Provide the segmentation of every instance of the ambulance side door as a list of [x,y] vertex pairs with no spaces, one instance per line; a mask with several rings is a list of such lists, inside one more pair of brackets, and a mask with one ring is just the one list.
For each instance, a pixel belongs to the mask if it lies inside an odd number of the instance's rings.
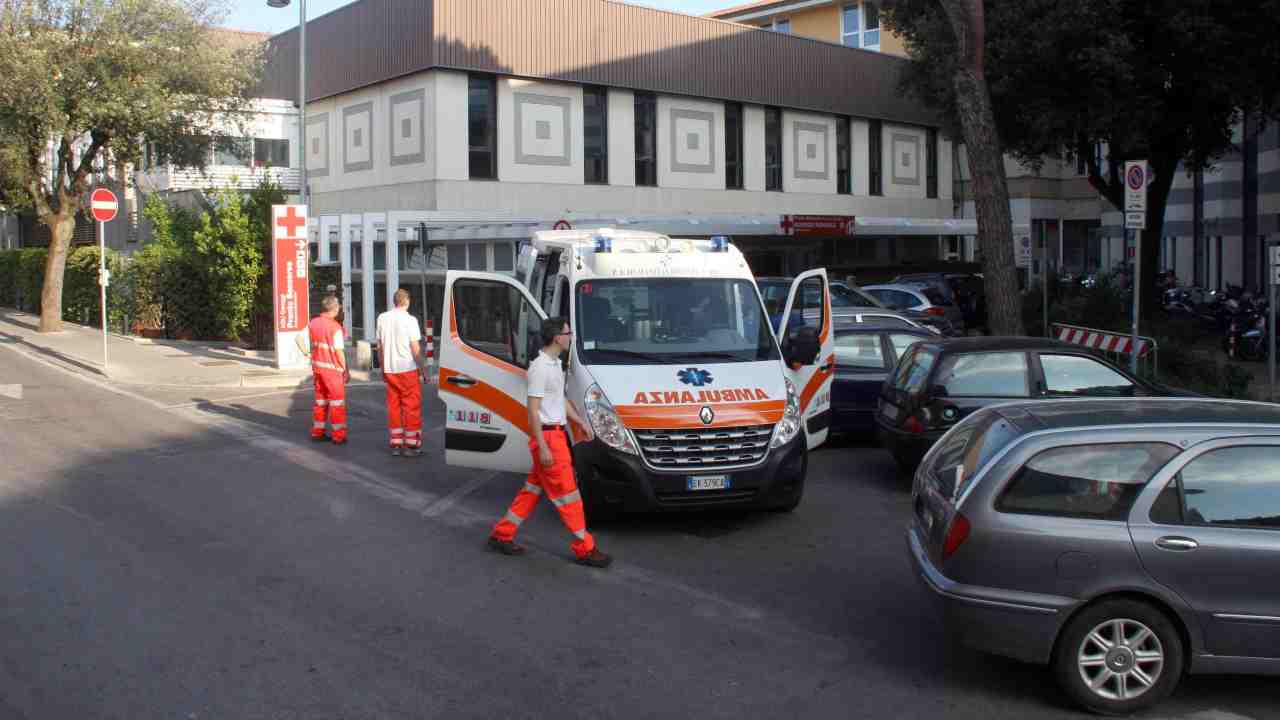
[[446,277],[440,350],[439,393],[446,406],[445,455],[448,465],[514,472],[529,472],[532,458],[527,446],[528,434],[526,369],[540,350],[539,328],[546,316],[526,288],[510,276],[487,273],[448,271]]
[[801,414],[809,448],[813,449],[826,441],[831,423],[831,392],[835,371],[834,337],[830,307],[829,287],[825,269],[815,269],[804,273],[795,278],[791,286],[780,327],[779,337],[787,373],[799,396]]

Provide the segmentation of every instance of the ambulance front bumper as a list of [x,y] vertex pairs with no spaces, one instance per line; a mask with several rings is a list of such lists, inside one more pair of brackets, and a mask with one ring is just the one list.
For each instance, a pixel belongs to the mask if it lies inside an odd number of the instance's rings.
[[[626,511],[663,511],[725,507],[767,508],[788,506],[802,493],[807,469],[807,454],[804,434],[800,432],[792,442],[769,451],[763,462],[749,468],[659,470],[648,466],[641,457],[613,449],[598,440],[575,444],[573,449],[575,469],[583,493],[591,502]],[[692,490],[691,485],[708,484],[719,487],[722,477],[725,487]],[[691,478],[712,481],[690,483]]]

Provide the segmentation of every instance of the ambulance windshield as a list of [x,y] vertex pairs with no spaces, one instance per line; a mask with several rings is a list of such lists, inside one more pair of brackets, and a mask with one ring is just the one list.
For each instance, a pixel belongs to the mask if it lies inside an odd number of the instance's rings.
[[715,278],[633,278],[583,281],[576,287],[576,338],[579,354],[587,364],[656,364],[696,360],[707,362],[749,362],[778,359],[779,354],[755,288],[750,280]]

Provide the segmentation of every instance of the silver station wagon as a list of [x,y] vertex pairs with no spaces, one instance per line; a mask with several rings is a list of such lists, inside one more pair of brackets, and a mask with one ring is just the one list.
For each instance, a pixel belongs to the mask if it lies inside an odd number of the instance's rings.
[[908,553],[924,589],[935,599],[949,634],[977,650],[1050,666],[1063,691],[1081,706],[1102,714],[1126,714],[1151,706],[1171,693],[1185,673],[1280,674],[1280,406],[1223,400],[1128,398],[1031,402],[983,408],[949,430],[924,457],[913,482],[913,517],[907,532]]

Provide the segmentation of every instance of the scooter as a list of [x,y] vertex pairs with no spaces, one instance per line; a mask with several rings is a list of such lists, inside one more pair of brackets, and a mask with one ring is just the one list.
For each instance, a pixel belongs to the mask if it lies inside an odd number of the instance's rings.
[[1265,359],[1268,354],[1269,344],[1267,314],[1264,303],[1259,303],[1259,307],[1232,319],[1227,335],[1224,339],[1224,348],[1229,358],[1249,361],[1259,361]]

